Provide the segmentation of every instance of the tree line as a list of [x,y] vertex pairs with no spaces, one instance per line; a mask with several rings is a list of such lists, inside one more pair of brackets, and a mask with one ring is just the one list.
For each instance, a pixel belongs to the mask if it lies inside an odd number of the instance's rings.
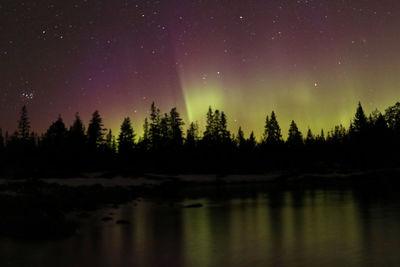
[[305,169],[316,170],[395,166],[400,163],[397,151],[400,147],[400,103],[390,106],[382,113],[376,110],[367,116],[360,102],[348,129],[341,125],[334,126],[327,134],[322,130],[316,135],[310,129],[304,134],[299,130],[295,121],[291,121],[286,141],[283,139],[280,126],[274,111],[266,117],[263,136],[258,141],[252,131],[247,138],[240,126],[236,134],[229,132],[227,115],[222,111],[208,108],[205,130],[201,132],[197,123],[192,121],[184,132],[184,122],[176,108],[172,108],[168,113],[162,113],[153,102],[150,108],[150,116],[144,120],[142,137],[134,131],[130,117],[124,118],[117,136],[105,128],[99,112],[95,110],[87,127],[87,129],[77,112],[71,126],[67,127],[60,115],[49,127],[46,132],[40,135],[31,131],[31,127],[26,106],[22,108],[16,131],[12,134],[0,132],[0,157],[1,163],[0,174],[12,176],[25,175],[71,175],[77,172],[87,171],[134,172],[158,171],[177,172],[255,172],[271,170]]

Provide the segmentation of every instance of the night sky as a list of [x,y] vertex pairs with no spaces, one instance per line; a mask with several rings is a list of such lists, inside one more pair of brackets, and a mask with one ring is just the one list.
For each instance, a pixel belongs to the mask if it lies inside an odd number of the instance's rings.
[[251,128],[259,138],[267,115],[274,109],[285,134],[292,118],[304,132],[308,127],[318,132],[322,127],[327,130],[340,123],[348,125],[360,100],[367,112],[377,108],[382,110],[400,100],[400,0],[189,0],[135,1],[109,0],[105,1],[85,0],[55,1],[41,0],[35,1],[1,0],[0,5],[0,127],[13,132],[22,106],[26,103],[34,131],[42,132],[61,114],[68,125],[72,122],[75,112],[79,112],[86,124],[94,110],[98,109],[106,126],[117,132],[124,116],[130,116],[139,133],[153,99],[164,113],[176,105],[186,122],[198,120],[202,126],[209,105],[227,112],[230,130],[235,131],[240,124],[248,135]]

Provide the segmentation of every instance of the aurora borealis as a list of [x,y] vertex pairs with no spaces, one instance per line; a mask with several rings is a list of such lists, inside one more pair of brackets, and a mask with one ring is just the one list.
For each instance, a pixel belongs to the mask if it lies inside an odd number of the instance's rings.
[[124,116],[131,116],[136,131],[141,132],[143,121],[147,115],[152,101],[165,112],[175,105],[187,124],[192,121],[204,122],[208,106],[221,109],[228,115],[229,128],[235,132],[240,124],[244,129],[247,136],[252,129],[260,137],[266,116],[274,109],[285,134],[292,118],[303,132],[309,127],[317,132],[322,128],[327,130],[340,123],[348,125],[360,100],[367,112],[377,108],[382,110],[400,100],[400,2],[396,0],[208,0],[174,0],[148,1],[110,0],[98,1],[90,0],[62,1],[36,0],[26,1],[2,0],[0,6],[0,127],[11,132],[15,129],[21,106],[26,103],[34,131],[43,132],[60,113],[68,125],[77,111],[86,123],[92,112],[98,108],[106,126],[117,133]]

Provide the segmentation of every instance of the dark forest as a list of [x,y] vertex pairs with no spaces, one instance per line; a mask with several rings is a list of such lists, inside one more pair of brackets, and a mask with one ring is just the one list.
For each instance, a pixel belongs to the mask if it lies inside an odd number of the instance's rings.
[[388,107],[383,114],[376,110],[367,116],[360,102],[348,129],[341,125],[334,126],[331,130],[314,133],[309,128],[306,134],[300,132],[295,122],[291,122],[286,140],[283,139],[277,116],[273,111],[266,117],[263,137],[258,141],[252,131],[247,139],[241,128],[235,134],[228,130],[228,119],[223,111],[208,108],[206,130],[201,133],[197,124],[192,122],[183,131],[184,123],[175,107],[168,113],[162,114],[155,104],[151,105],[150,117],[145,119],[143,126],[143,136],[138,137],[133,129],[130,117],[124,118],[118,136],[114,136],[112,132],[104,127],[100,113],[95,111],[87,127],[83,124],[77,112],[74,123],[68,128],[61,117],[51,124],[46,132],[40,135],[32,132],[27,107],[22,108],[16,131],[12,134],[0,132],[0,141],[1,175],[7,177],[45,177],[49,176],[64,177],[72,176],[82,172],[101,171],[113,174],[131,175],[147,172],[182,173],[253,173],[279,170],[324,172],[335,170],[344,170],[362,168],[378,168],[398,166],[400,160],[397,152],[400,147],[400,102]]

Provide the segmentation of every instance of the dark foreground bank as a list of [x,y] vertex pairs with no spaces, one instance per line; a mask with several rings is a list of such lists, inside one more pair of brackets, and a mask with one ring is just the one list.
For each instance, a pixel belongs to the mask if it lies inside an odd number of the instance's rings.
[[39,180],[28,180],[21,182],[11,182],[0,185],[0,209],[2,212],[0,219],[0,235],[21,238],[48,239],[61,238],[74,233],[77,228],[77,224],[74,219],[69,216],[73,213],[80,217],[85,211],[89,211],[97,209],[109,204],[117,205],[126,202],[135,198],[135,190],[130,187],[104,187],[100,185],[85,186],[73,187],[50,183],[43,182]]

